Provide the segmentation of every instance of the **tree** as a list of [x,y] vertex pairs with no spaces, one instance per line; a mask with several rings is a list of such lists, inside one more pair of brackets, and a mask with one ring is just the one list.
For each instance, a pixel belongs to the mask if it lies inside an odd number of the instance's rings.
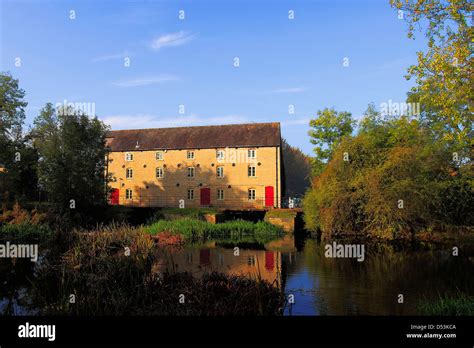
[[310,157],[306,155],[298,148],[290,146],[284,138],[282,141],[282,149],[284,161],[284,168],[286,183],[286,195],[288,196],[303,195],[310,185],[311,165]]
[[0,73],[0,141],[5,142],[8,140],[14,140],[21,136],[22,127],[25,117],[25,108],[28,103],[23,100],[25,94],[24,90],[20,89],[18,80],[13,78],[10,73]]
[[37,155],[35,150],[32,146],[31,140],[27,135],[22,135],[22,128],[25,117],[25,108],[28,104],[24,100],[25,92],[19,86],[19,81],[15,79],[8,73],[0,73],[0,167],[2,167],[0,174],[0,187],[1,197],[10,200],[11,198],[18,199],[25,197],[29,199],[35,199],[37,191],[37,184],[36,167]]
[[455,151],[463,151],[464,155],[468,155],[469,147],[473,145],[472,110],[474,77],[472,53],[470,49],[472,30],[468,22],[474,9],[473,1],[463,0],[391,0],[391,5],[401,11],[409,25],[408,37],[414,38],[415,26],[427,23],[424,34],[428,41],[428,50],[424,52],[418,52],[418,64],[411,66],[408,70],[407,79],[415,78],[417,84],[410,90],[408,101],[420,103],[423,118],[437,138],[447,144]]
[[317,174],[321,172],[328,160],[330,160],[334,150],[344,137],[352,133],[355,122],[352,118],[351,113],[343,111],[344,112],[338,112],[332,108],[332,109],[326,108],[317,112],[318,118],[310,120],[310,128],[309,135],[311,138],[311,143],[316,146],[314,149],[316,156],[313,163],[314,169],[314,173]]
[[[474,221],[469,211],[474,203],[474,196],[472,190],[472,168],[466,166],[457,171],[452,168],[452,157],[448,148],[434,139],[425,127],[420,126],[419,121],[404,117],[381,120],[377,131],[369,132],[360,129],[356,136],[344,138],[334,152],[333,156],[322,173],[313,179],[312,188],[305,197],[303,204],[307,229],[322,231],[325,235],[350,234],[365,236],[374,236],[388,239],[399,238],[409,238],[419,231],[429,227],[438,230],[443,226],[471,226]],[[344,160],[344,153],[349,153],[349,161]]]
[[105,175],[106,155],[105,140],[107,128],[97,117],[91,118],[70,108],[55,110],[51,104],[47,104],[41,111],[40,115],[35,119],[33,132],[36,146],[40,156],[38,166],[40,185],[46,191],[48,198],[54,205],[57,211],[61,213],[84,213],[95,206],[105,203],[105,190],[106,180]]

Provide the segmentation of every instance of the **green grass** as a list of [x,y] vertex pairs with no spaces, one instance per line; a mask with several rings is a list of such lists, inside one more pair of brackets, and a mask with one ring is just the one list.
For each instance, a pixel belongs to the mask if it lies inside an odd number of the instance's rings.
[[48,226],[44,225],[36,225],[28,223],[24,223],[20,224],[8,224],[0,225],[0,241],[7,241],[19,243],[44,242],[50,241],[53,237],[54,233]]
[[175,234],[180,234],[184,236],[188,242],[200,242],[214,240],[224,242],[244,242],[248,243],[255,242],[264,244],[272,240],[277,239],[284,235],[284,232],[278,227],[265,222],[260,222],[254,223],[247,221],[240,220],[230,221],[218,224],[213,224],[196,219],[188,218],[177,220],[161,220],[156,222],[149,226],[143,227],[146,233],[154,234],[166,231]]
[[202,219],[205,214],[214,214],[219,213],[219,210],[212,208],[164,208],[157,211],[153,217],[149,219],[148,224],[151,224],[155,222],[163,219],[168,220],[175,220],[185,218]]
[[434,300],[423,300],[419,302],[418,308],[421,314],[426,315],[474,315],[474,297],[461,292],[457,296],[439,295],[438,299]]
[[293,211],[285,210],[269,210],[265,215],[265,219],[270,218],[295,218],[297,215],[297,213]]

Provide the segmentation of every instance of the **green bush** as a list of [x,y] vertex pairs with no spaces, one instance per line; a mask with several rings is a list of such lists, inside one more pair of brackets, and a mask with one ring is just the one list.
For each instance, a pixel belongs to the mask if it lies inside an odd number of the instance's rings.
[[369,132],[362,130],[357,136],[344,138],[337,148],[321,174],[313,178],[312,187],[305,196],[303,203],[306,227],[311,230],[319,230],[328,235],[355,234],[365,236],[372,236],[388,239],[408,239],[428,227],[452,225],[461,226],[472,226],[474,220],[468,209],[474,205],[472,177],[473,171],[472,164],[453,161],[453,156],[450,148],[432,138],[418,122],[403,118],[386,121]]
[[0,241],[7,241],[20,243],[23,242],[27,243],[36,242],[46,242],[53,238],[54,233],[48,226],[44,225],[34,225],[27,223],[21,224],[6,224],[0,225]]

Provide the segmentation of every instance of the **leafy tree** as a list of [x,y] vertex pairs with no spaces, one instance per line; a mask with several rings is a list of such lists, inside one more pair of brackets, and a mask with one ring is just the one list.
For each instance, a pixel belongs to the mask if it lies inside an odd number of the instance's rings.
[[40,115],[35,119],[33,132],[35,140],[35,145],[38,149],[40,157],[38,167],[40,184],[47,194],[49,199],[60,213],[84,213],[95,206],[105,203],[105,174],[106,156],[105,139],[107,128],[97,117],[91,118],[70,108],[55,110],[51,104],[47,104],[41,111]]
[[401,11],[409,25],[408,37],[414,37],[415,28],[427,23],[424,34],[428,41],[428,48],[426,52],[418,52],[418,64],[409,67],[407,79],[415,78],[417,84],[410,90],[408,102],[420,102],[424,119],[436,136],[448,144],[455,150],[464,151],[465,156],[472,145],[473,134],[472,125],[473,120],[472,111],[474,77],[472,53],[470,49],[471,39],[473,32],[468,22],[474,9],[474,2],[466,0],[390,0],[391,5]]
[[290,146],[284,138],[282,144],[282,149],[284,161],[284,170],[286,185],[286,195],[288,196],[303,195],[310,185],[311,167],[311,162],[310,157],[306,155],[298,148]]
[[322,171],[327,161],[331,159],[333,151],[344,137],[352,133],[355,122],[352,118],[351,112],[339,112],[334,109],[326,108],[317,112],[318,117],[310,121],[310,129],[309,134],[311,143],[316,146],[314,149],[316,156],[313,161],[314,173],[317,174]]
[[18,80],[13,78],[11,74],[7,73],[0,73],[0,141],[3,141],[2,145],[9,140],[13,140],[19,138],[21,135],[22,125],[25,118],[25,108],[28,104],[23,99],[26,93],[19,86]]
[[[325,235],[352,234],[367,236],[375,236],[388,239],[412,237],[415,233],[428,227],[440,228],[440,226],[471,226],[474,222],[469,210],[474,203],[474,196],[470,184],[472,173],[467,166],[457,171],[453,168],[451,154],[448,148],[437,142],[425,128],[420,126],[419,121],[402,117],[382,121],[378,126],[386,131],[368,132],[361,129],[357,136],[344,138],[337,148],[323,173],[313,179],[312,190],[306,195],[303,203],[307,228],[322,231]],[[349,153],[349,161],[344,160],[344,153]]]
[[35,199],[37,191],[37,181],[36,170],[37,154],[28,135],[24,136],[21,132],[25,117],[25,108],[27,104],[24,100],[25,92],[19,86],[18,80],[13,78],[10,73],[0,73],[0,167],[2,167],[0,174],[0,187],[1,197],[8,201],[12,198],[17,199]]

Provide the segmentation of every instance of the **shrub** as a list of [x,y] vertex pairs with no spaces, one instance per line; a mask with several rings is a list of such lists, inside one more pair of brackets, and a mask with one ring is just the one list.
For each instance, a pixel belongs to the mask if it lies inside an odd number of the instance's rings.
[[53,232],[48,226],[44,225],[34,225],[25,223],[16,225],[14,224],[8,224],[0,225],[0,241],[7,241],[21,243],[43,242],[47,242],[51,240],[54,236]]

